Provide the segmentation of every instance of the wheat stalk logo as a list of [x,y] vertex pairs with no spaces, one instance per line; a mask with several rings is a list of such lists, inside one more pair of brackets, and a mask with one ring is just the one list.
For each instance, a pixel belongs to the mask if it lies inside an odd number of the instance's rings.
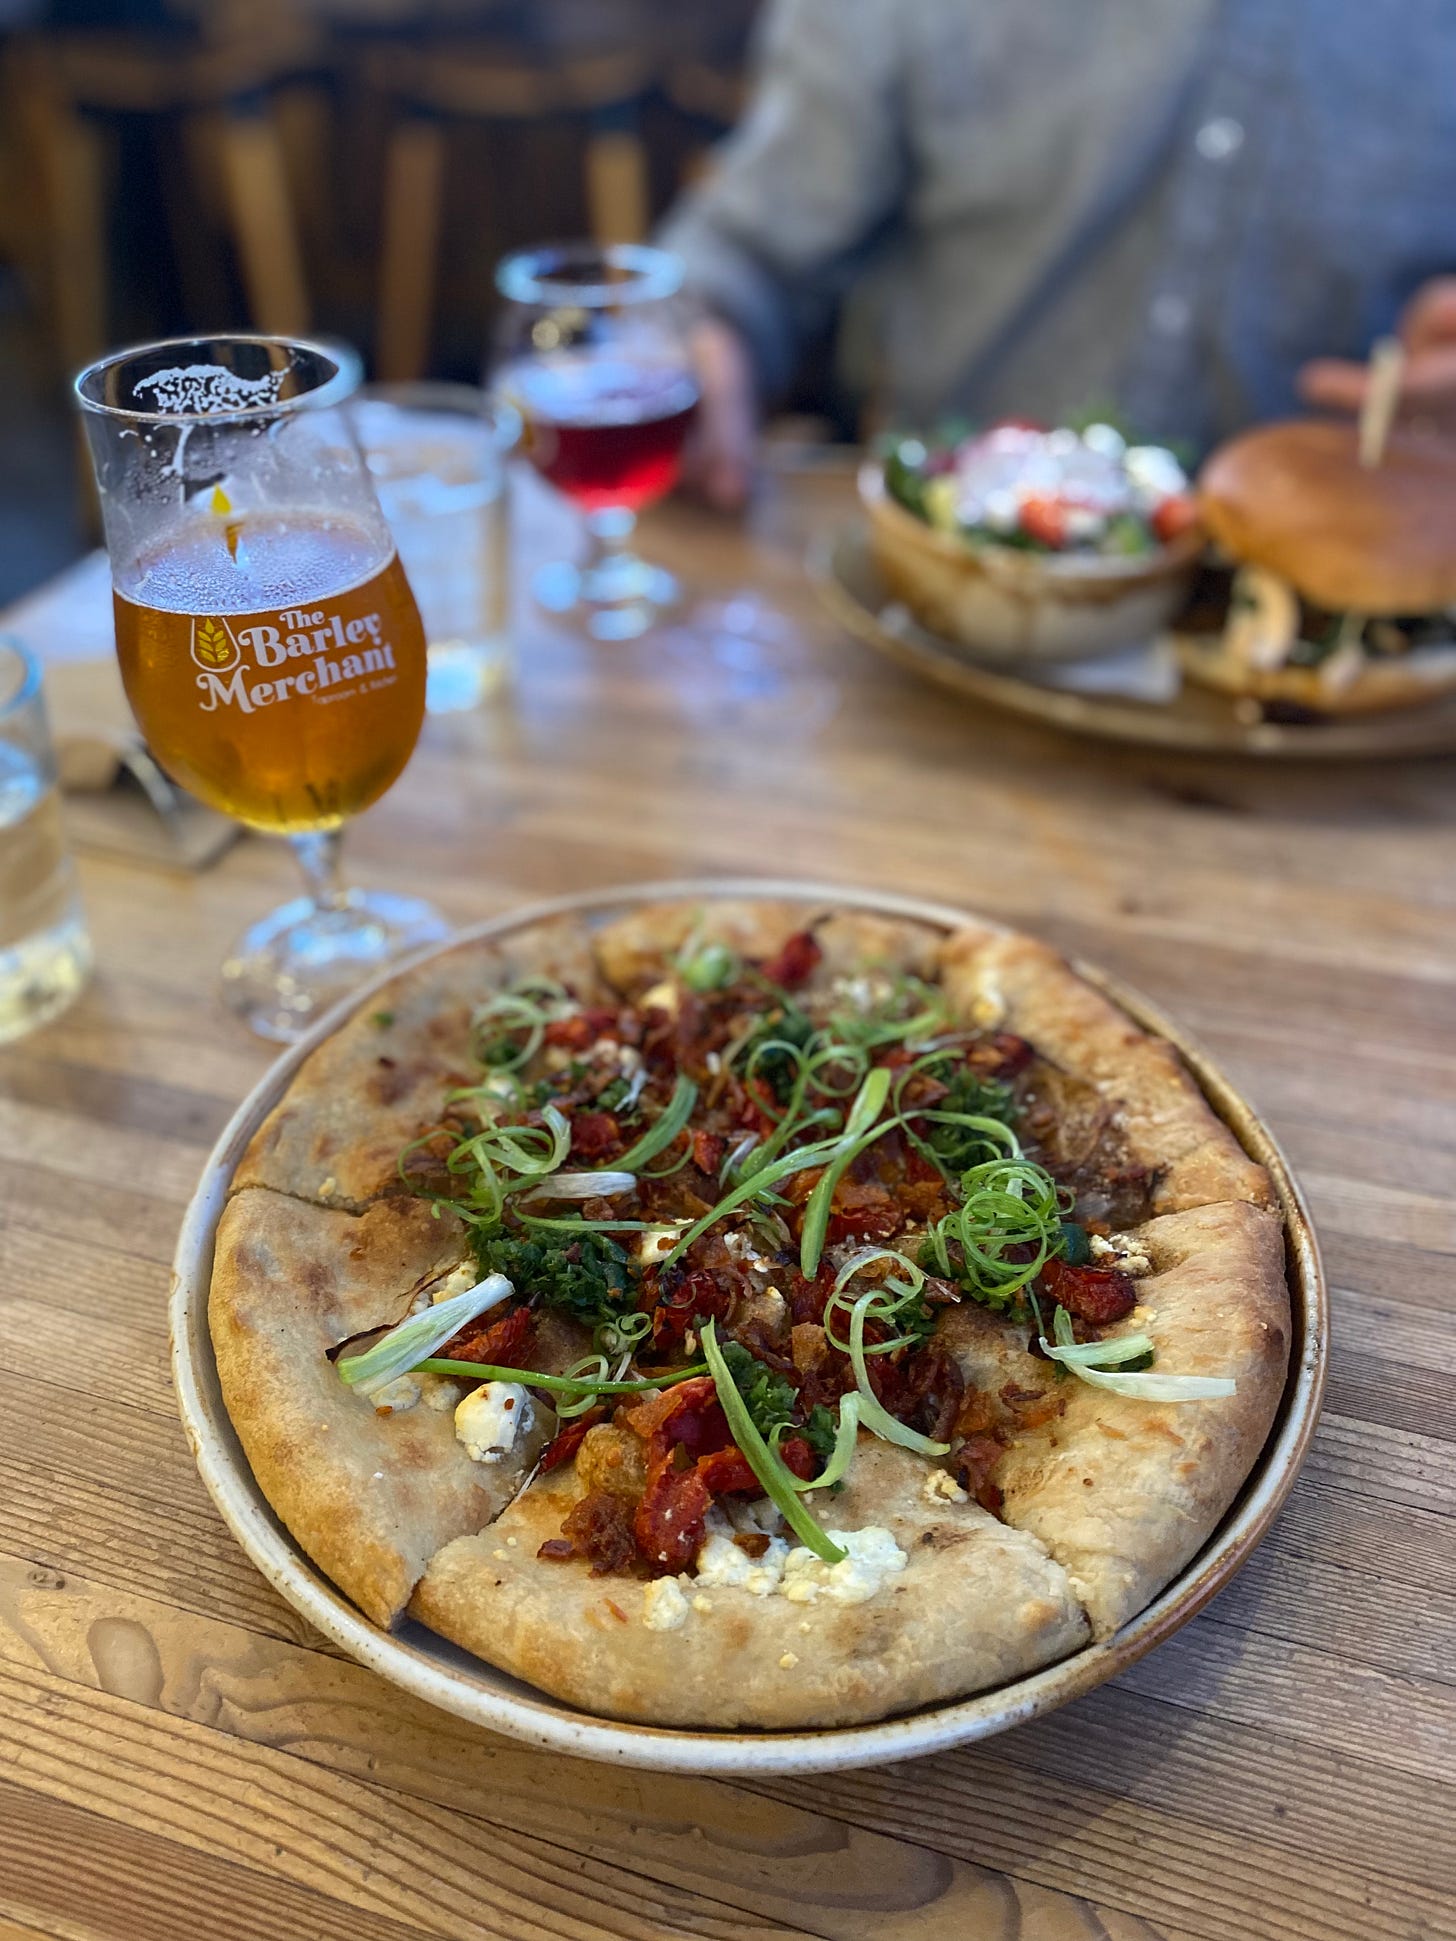
[[231,666],[237,657],[237,648],[224,626],[217,619],[195,620],[191,652],[195,662],[206,670],[221,670]]

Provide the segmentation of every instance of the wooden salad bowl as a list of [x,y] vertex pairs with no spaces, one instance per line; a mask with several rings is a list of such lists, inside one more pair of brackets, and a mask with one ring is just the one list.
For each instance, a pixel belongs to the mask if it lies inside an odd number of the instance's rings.
[[1074,661],[1142,645],[1157,635],[1184,602],[1205,540],[1195,527],[1150,554],[1131,557],[1036,553],[1004,545],[976,544],[939,531],[896,502],[886,490],[882,465],[870,460],[858,472],[858,493],[868,518],[872,554],[887,586],[924,628],[994,663]]

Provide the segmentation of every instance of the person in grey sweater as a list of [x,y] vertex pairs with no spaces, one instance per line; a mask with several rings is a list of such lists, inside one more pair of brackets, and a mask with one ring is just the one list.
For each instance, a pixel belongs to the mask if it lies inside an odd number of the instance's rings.
[[1112,405],[1143,437],[1205,448],[1245,424],[1308,406],[1358,409],[1371,340],[1394,328],[1407,340],[1406,405],[1456,426],[1456,7],[1439,0],[1069,0],[770,0],[761,21],[752,99],[707,179],[668,216],[660,240],[680,254],[705,315],[695,334],[702,396],[694,464],[697,484],[724,507],[745,496],[758,409],[782,392],[804,340],[849,296],[849,375],[895,424],[924,427],[943,415],[1059,421],[1094,404]]

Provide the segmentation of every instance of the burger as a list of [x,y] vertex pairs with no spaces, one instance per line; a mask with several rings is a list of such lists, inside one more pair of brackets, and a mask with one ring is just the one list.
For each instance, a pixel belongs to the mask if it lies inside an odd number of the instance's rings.
[[1456,445],[1411,430],[1393,433],[1377,466],[1361,464],[1355,427],[1313,420],[1266,425],[1242,434],[1212,454],[1198,480],[1199,516],[1215,550],[1215,566],[1204,574],[1175,635],[1185,672],[1193,680],[1248,700],[1272,717],[1296,718],[1376,711],[1415,705],[1456,686]]

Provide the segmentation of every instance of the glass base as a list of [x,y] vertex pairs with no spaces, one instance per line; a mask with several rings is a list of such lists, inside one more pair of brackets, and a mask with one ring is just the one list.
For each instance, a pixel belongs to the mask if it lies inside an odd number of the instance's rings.
[[272,912],[240,937],[222,968],[222,993],[227,1006],[258,1035],[282,1044],[297,1041],[323,1013],[392,961],[451,935],[451,925],[425,901],[389,893],[352,891],[341,894],[336,903],[324,906],[301,897]]
[[624,640],[638,637],[653,625],[661,611],[681,599],[680,585],[670,573],[629,553],[613,552],[583,569],[567,561],[552,562],[538,570],[532,581],[532,592],[538,603],[551,612],[566,613],[581,609],[587,633],[600,640]]
[[0,1043],[11,1042],[59,1015],[78,996],[93,966],[93,952],[79,907],[74,905],[56,924],[0,949]]

